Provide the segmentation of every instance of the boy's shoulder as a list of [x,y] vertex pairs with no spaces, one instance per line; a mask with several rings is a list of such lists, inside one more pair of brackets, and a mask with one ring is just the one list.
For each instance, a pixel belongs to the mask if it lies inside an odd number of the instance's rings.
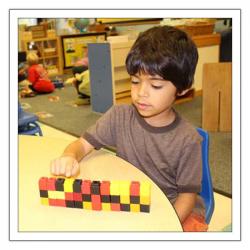
[[182,140],[186,141],[187,143],[198,142],[196,141],[200,142],[202,139],[202,138],[198,132],[196,127],[189,121],[180,115],[178,113],[179,121],[178,126],[177,126],[175,131],[176,135],[182,138]]

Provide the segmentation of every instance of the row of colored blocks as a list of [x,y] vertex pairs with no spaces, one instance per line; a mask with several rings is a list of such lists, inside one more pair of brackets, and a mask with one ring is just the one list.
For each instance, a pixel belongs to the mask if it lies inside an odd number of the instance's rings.
[[41,202],[44,205],[55,206],[59,206],[92,210],[120,211],[143,212],[150,212],[151,194],[151,184],[147,181],[138,182],[136,181],[96,181],[68,178],[55,178],[41,177],[39,180],[39,187]]

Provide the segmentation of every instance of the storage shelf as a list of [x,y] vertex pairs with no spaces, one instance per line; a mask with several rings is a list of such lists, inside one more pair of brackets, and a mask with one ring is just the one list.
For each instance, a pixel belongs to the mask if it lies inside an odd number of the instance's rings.
[[[47,68],[49,76],[53,76],[62,74],[62,65],[61,61],[60,50],[59,39],[56,37],[48,38],[47,36],[47,38],[25,39],[21,41],[21,49],[27,53],[30,51],[36,51],[39,57],[39,62],[41,63]],[[56,69],[51,73],[49,72],[48,65],[55,65]],[[34,44],[33,47],[35,48],[30,49],[29,46],[32,42]]]

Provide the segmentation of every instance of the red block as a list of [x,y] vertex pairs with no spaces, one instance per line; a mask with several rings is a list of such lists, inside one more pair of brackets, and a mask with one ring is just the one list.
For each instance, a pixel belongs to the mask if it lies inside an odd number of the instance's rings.
[[73,201],[74,200],[74,196],[72,192],[65,192],[65,200]]
[[112,203],[110,204],[111,206],[111,210],[114,211],[121,211],[120,204],[118,203]]
[[47,190],[48,177],[41,177],[39,180],[39,190]]
[[101,208],[102,210],[101,199],[100,195],[93,195],[92,193],[91,197],[92,205],[92,210],[101,210]]
[[130,195],[135,196],[139,196],[140,194],[140,183],[135,181],[132,181],[130,187]]
[[100,194],[103,195],[110,195],[110,181],[102,181],[101,185],[100,186]]
[[91,185],[91,181],[89,180],[85,180],[82,182],[81,189],[82,193],[85,194],[90,194],[91,193],[90,189]]
[[49,199],[49,206],[57,206],[57,200],[55,199]]
[[56,203],[56,206],[66,207],[66,203],[65,200],[59,199],[57,199],[55,203]]
[[74,191],[73,196],[73,200],[76,201],[82,201],[82,194],[80,193],[75,193]]
[[47,187],[48,190],[56,190],[55,184],[56,180],[55,178],[51,177],[52,178],[48,178]]

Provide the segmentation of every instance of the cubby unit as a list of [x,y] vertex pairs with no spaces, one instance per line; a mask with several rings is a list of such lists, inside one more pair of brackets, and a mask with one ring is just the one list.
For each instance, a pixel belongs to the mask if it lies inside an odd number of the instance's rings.
[[37,53],[39,57],[39,63],[43,64],[46,69],[48,72],[49,76],[54,76],[62,74],[62,65],[61,61],[60,50],[59,41],[57,37],[53,37],[55,38],[42,38],[22,40],[21,43],[21,50],[26,52],[27,53],[31,51],[33,51]]

